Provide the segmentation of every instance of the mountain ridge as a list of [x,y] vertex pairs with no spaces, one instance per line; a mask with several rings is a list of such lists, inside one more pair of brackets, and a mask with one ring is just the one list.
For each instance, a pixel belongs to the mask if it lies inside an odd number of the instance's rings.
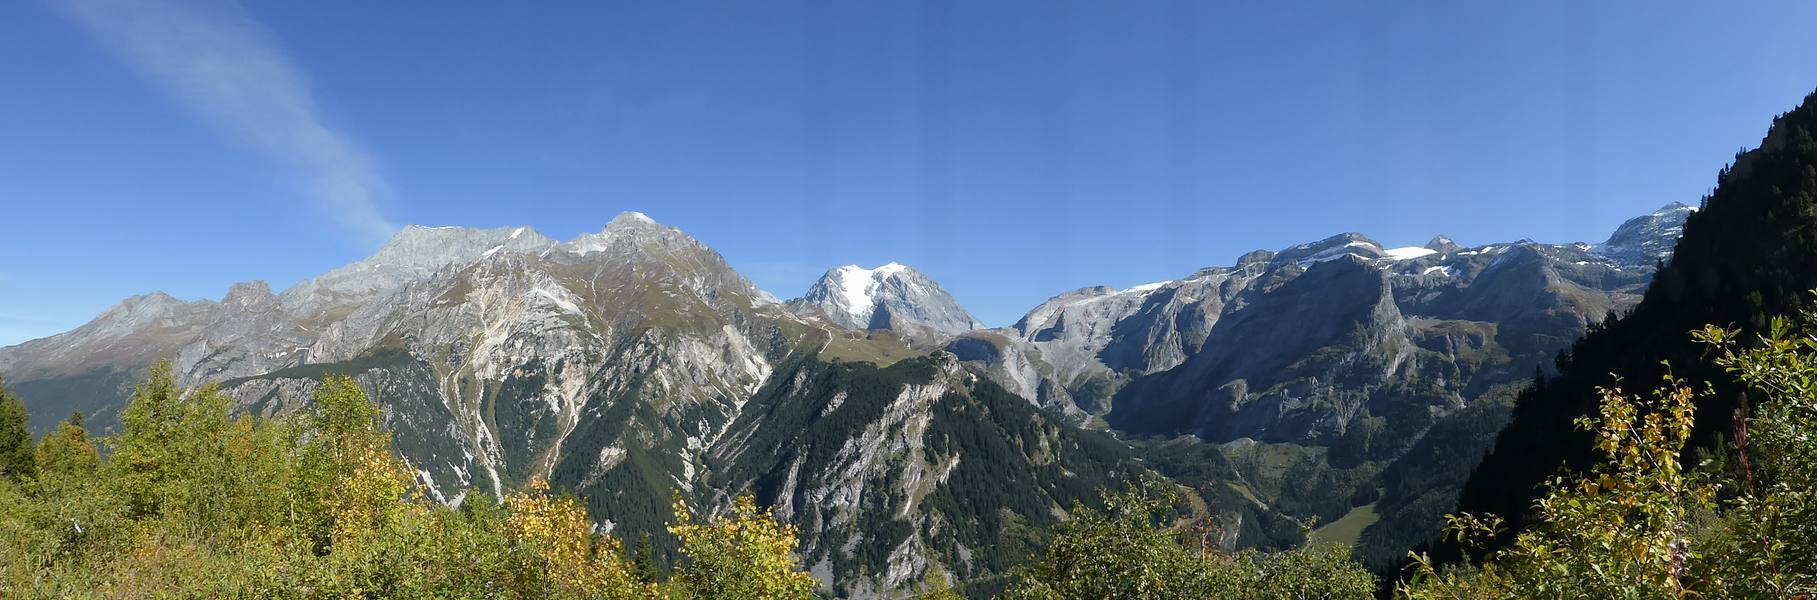
[[[628,211],[596,231],[559,243],[528,228],[409,227],[371,256],[279,292],[260,282],[236,283],[221,300],[181,301],[161,293],[134,296],[75,331],[0,349],[0,376],[36,406],[34,426],[79,408],[104,430],[145,365],[166,357],[185,386],[218,381],[240,411],[270,416],[297,411],[326,374],[350,375],[379,402],[397,447],[431,497],[456,504],[475,490],[495,496],[536,476],[581,495],[609,529],[662,533],[671,489],[711,507],[741,489],[810,519],[805,553],[831,588],[861,597],[887,594],[933,568],[980,577],[1005,565],[967,562],[981,542],[938,524],[986,517],[958,482],[1023,481],[1040,489],[1000,508],[1028,524],[1089,495],[1076,485],[1079,469],[1112,476],[1091,481],[1106,488],[1139,471],[1117,450],[1075,426],[1201,440],[1157,450],[1220,463],[1259,443],[1302,446],[1319,455],[1326,488],[1359,490],[1421,434],[1492,385],[1528,374],[1507,356],[1538,362],[1646,283],[1653,265],[1594,253],[1595,245],[1494,244],[1465,249],[1441,236],[1426,247],[1388,248],[1356,232],[1240,257],[1233,266],[1201,268],[1181,278],[1124,288],[1087,287],[1053,296],[1007,328],[985,329],[934,281],[905,265],[835,267],[800,298],[782,303],[737,272],[718,252],[678,229]],[[1235,526],[1227,543],[1279,547],[1296,535],[1289,518],[1335,518],[1343,499],[1308,507],[1205,482]],[[1061,472],[1046,467],[1060,446],[1093,448]],[[979,435],[1012,436],[1045,449],[953,441]],[[815,431],[827,447],[777,444]],[[1632,248],[1671,225],[1648,220]],[[1261,478],[1239,462],[1220,471],[1241,480]],[[897,490],[882,504],[855,490]],[[804,464],[841,465],[833,472],[801,473]],[[851,535],[887,537],[854,545]],[[770,440],[756,455],[749,440]]]

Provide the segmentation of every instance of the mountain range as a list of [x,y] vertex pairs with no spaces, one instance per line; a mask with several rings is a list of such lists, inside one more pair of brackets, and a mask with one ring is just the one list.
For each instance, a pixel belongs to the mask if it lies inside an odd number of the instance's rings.
[[[747,491],[803,528],[802,558],[831,591],[853,597],[889,595],[938,570],[972,581],[1005,571],[1011,558],[990,549],[1015,546],[1103,488],[1153,470],[1191,487],[1226,524],[1228,545],[1280,545],[1296,540],[1298,519],[1338,520],[1369,506],[1401,506],[1381,519],[1406,531],[1361,535],[1385,552],[1401,551],[1437,529],[1434,498],[1451,498],[1494,435],[1462,424],[1507,417],[1506,398],[1590,327],[1636,304],[1694,208],[1675,203],[1624,223],[1604,243],[1544,244],[1526,240],[1465,248],[1442,236],[1421,247],[1389,248],[1354,232],[1276,251],[1259,250],[1174,280],[1124,289],[1088,287],[1054,296],[1008,327],[986,328],[933,280],[905,265],[834,267],[797,299],[784,301],[761,290],[700,241],[637,212],[623,213],[598,232],[560,243],[527,228],[406,227],[374,255],[279,292],[260,282],[234,284],[221,301],[182,301],[157,292],[126,299],[76,330],[0,349],[0,377],[28,403],[38,432],[75,409],[107,429],[150,364],[167,358],[185,385],[219,384],[242,412],[273,416],[298,410],[326,374],[351,374],[380,404],[396,445],[429,495],[456,504],[472,493],[498,494],[538,476],[581,496],[606,528],[625,535],[649,535],[665,550],[670,493],[713,507]],[[1389,483],[1407,469],[1442,472],[1410,488]],[[1426,445],[1443,434],[1465,450],[1436,458]]]

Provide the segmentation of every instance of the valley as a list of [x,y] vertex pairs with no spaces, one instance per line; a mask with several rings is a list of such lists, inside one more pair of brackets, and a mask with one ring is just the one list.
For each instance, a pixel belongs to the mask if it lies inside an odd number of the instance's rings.
[[131,298],[74,331],[0,350],[0,376],[28,402],[37,429],[76,409],[101,433],[113,429],[133,383],[157,360],[170,359],[182,386],[219,383],[238,413],[275,417],[298,412],[327,376],[351,376],[380,406],[394,446],[431,498],[456,506],[475,493],[500,497],[538,477],[579,496],[613,534],[675,548],[663,529],[672,490],[712,507],[745,492],[805,527],[801,554],[821,581],[844,594],[867,597],[907,586],[934,569],[968,580],[999,574],[1012,565],[979,552],[1015,530],[1051,527],[1066,508],[1145,473],[1158,472],[1193,492],[1225,548],[1294,548],[1317,523],[1313,538],[1345,542],[1371,568],[1391,568],[1413,545],[1437,535],[1447,505],[1509,411],[1511,391],[1541,375],[1581,331],[1634,304],[1693,209],[1677,203],[1626,222],[1603,243],[1545,244],[1527,241],[1463,247],[1440,235],[1424,247],[1387,248],[1357,233],[1243,256],[1234,264],[1125,290],[1095,286],[1057,295],[1009,327],[986,329],[933,280],[905,265],[834,268],[797,300],[781,301],[741,276],[708,246],[641,213],[624,213],[597,233],[558,243],[527,228],[408,227],[372,256],[278,293],[259,281],[235,285],[221,301],[180,301],[158,292]]

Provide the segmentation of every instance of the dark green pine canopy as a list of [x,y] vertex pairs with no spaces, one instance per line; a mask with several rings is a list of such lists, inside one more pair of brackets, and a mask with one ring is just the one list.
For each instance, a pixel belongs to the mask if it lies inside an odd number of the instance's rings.
[[[1690,332],[1706,324],[1739,327],[1747,340],[1762,329],[1771,315],[1788,314],[1811,299],[1808,291],[1817,286],[1817,94],[1812,94],[1797,109],[1777,117],[1759,148],[1739,154],[1733,165],[1720,171],[1714,191],[1704,199],[1702,208],[1688,219],[1672,260],[1663,265],[1641,303],[1629,313],[1595,327],[1558,360],[1559,376],[1522,393],[1512,419],[1463,489],[1457,511],[1502,515],[1514,531],[1522,527],[1543,480],[1564,470],[1580,474],[1596,459],[1589,434],[1573,428],[1573,420],[1596,410],[1598,386],[1610,386],[1618,374],[1631,388],[1650,389],[1666,372],[1665,362],[1683,379],[1714,382],[1716,393],[1697,407],[1696,428],[1687,454],[1729,435],[1741,391],[1732,378],[1706,360],[1705,346],[1693,342]],[[1448,547],[1440,555],[1458,556],[1457,547]]]

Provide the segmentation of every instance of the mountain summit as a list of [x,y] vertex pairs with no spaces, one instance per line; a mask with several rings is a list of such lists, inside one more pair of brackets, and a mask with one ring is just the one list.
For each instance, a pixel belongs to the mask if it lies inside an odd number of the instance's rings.
[[1673,202],[1647,215],[1638,216],[1625,222],[1604,242],[1594,247],[1596,253],[1624,263],[1644,266],[1670,257],[1689,214],[1695,212],[1698,208],[1678,202]]
[[347,307],[379,297],[410,281],[423,278],[446,266],[469,262],[497,249],[519,252],[539,251],[554,246],[554,241],[527,227],[507,227],[484,229],[453,226],[430,227],[411,225],[401,230],[373,255],[360,261],[336,269],[282,292],[281,298],[284,308],[291,313],[315,316],[333,309]]
[[893,262],[873,269],[850,265],[829,269],[795,304],[817,309],[835,324],[849,329],[868,330],[888,330],[913,336],[932,334],[954,335],[983,328],[952,296],[932,280],[909,266]]

